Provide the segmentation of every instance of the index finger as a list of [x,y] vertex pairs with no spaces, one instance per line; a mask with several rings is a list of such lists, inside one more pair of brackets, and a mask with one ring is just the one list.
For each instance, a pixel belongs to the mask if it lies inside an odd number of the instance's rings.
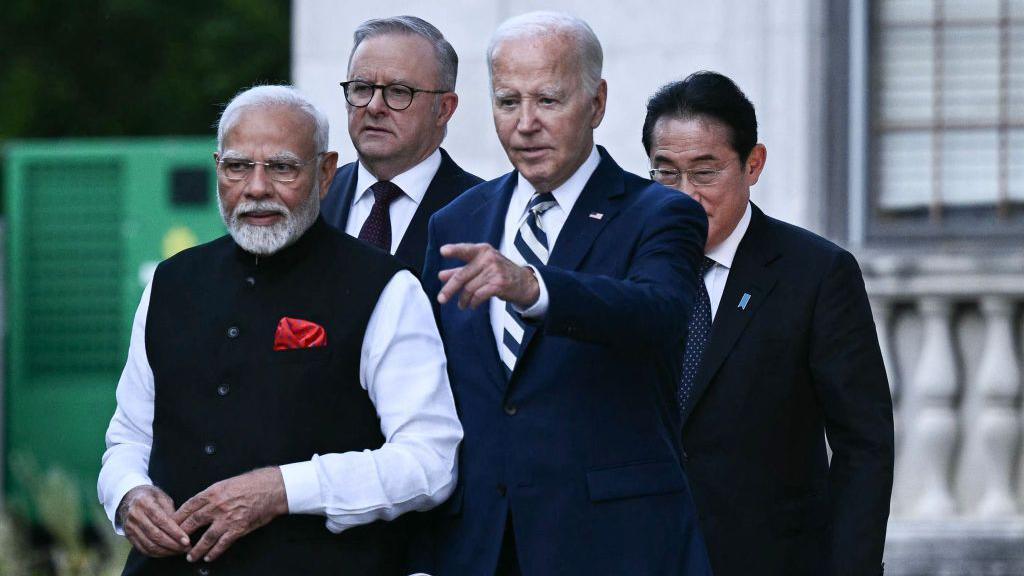
[[442,257],[449,258],[453,258],[468,262],[472,260],[479,252],[485,248],[489,244],[458,243],[453,244],[448,244],[441,246],[440,251]]
[[205,496],[205,492],[201,492],[184,503],[173,515],[173,520],[178,524],[184,532],[189,533],[202,526],[210,522],[204,519],[200,513],[207,504],[207,499]]

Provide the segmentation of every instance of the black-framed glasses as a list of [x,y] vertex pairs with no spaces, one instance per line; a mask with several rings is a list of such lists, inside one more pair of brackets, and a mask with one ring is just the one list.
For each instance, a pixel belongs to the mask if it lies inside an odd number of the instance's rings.
[[[301,173],[301,169],[314,161],[300,162],[288,160],[279,160],[266,162],[254,161],[242,158],[220,158],[217,163],[227,180],[238,181],[247,179],[253,172],[256,165],[263,165],[268,177],[276,182],[287,183],[294,182]],[[323,154],[318,152],[316,158]]]
[[369,105],[376,90],[380,89],[386,106],[392,110],[399,111],[407,109],[412,103],[414,96],[418,93],[441,94],[449,92],[451,90],[431,90],[414,88],[403,84],[395,83],[385,85],[373,84],[357,80],[339,82],[345,94],[346,101],[353,107],[365,107]]

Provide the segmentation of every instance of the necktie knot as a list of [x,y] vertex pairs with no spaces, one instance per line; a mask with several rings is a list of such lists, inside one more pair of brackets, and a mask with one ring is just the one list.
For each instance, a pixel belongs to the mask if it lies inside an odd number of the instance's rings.
[[549,192],[544,193],[535,193],[528,203],[527,210],[537,216],[539,216],[557,204],[556,198]]
[[716,264],[715,260],[705,256],[701,264],[699,272],[699,275],[702,279],[710,269]]
[[381,180],[372,185],[370,189],[374,196],[375,202],[387,206],[404,193],[397,185],[389,181]]

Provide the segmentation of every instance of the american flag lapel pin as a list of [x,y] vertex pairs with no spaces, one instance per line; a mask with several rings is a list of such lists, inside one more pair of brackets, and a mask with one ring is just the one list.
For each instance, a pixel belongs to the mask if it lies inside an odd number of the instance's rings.
[[599,212],[590,212],[589,217],[596,220],[600,220],[603,218],[604,214]]
[[741,298],[739,302],[738,309],[745,310],[748,303],[750,299],[750,293],[744,293]]

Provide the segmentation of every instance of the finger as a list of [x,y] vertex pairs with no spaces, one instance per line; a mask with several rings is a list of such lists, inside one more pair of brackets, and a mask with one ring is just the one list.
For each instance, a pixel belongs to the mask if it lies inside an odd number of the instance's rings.
[[453,268],[442,270],[438,273],[438,277],[442,282],[446,282],[456,273],[461,269],[461,267]]
[[153,542],[137,524],[133,519],[131,525],[126,523],[125,528],[125,536],[129,541],[137,550],[146,555],[152,557],[160,557],[173,555],[175,553],[165,549]]
[[173,520],[180,525],[188,517],[204,507],[208,501],[206,495],[206,491],[203,491],[188,500],[173,513]]
[[241,535],[230,531],[221,536],[220,538],[210,551],[203,557],[206,562],[213,562],[223,554]]
[[222,534],[222,527],[216,523],[210,526],[192,549],[187,554],[186,559],[190,562],[195,562],[205,557],[210,550],[220,538]]
[[476,293],[490,283],[494,275],[494,271],[489,268],[483,270],[465,283],[459,295],[459,308],[464,309],[469,307],[474,308],[483,301],[476,297]]
[[468,303],[467,306],[471,309],[476,309],[477,307],[500,294],[501,286],[494,282],[489,282],[482,286],[474,292],[473,297]]
[[186,535],[193,533],[200,528],[209,524],[213,521],[212,515],[209,508],[203,508],[194,512],[179,522],[180,528]]
[[158,504],[160,507],[149,514],[149,518],[152,522],[167,538],[171,543],[173,548],[180,552],[189,546],[190,542],[187,532],[179,525],[172,520],[173,508],[169,511],[164,507]]
[[151,544],[157,549],[170,554],[183,552],[185,548],[177,539],[165,531],[162,527],[158,525],[154,518],[150,516],[143,515],[138,521],[137,525],[140,531]]
[[438,300],[440,304],[444,304],[460,292],[465,283],[471,280],[475,276],[475,272],[472,267],[472,262],[468,265],[458,268],[448,279],[441,289],[438,295]]
[[446,258],[454,258],[468,262],[474,258],[479,251],[490,245],[486,244],[456,243],[458,244],[449,244],[443,245],[440,249],[441,255]]

